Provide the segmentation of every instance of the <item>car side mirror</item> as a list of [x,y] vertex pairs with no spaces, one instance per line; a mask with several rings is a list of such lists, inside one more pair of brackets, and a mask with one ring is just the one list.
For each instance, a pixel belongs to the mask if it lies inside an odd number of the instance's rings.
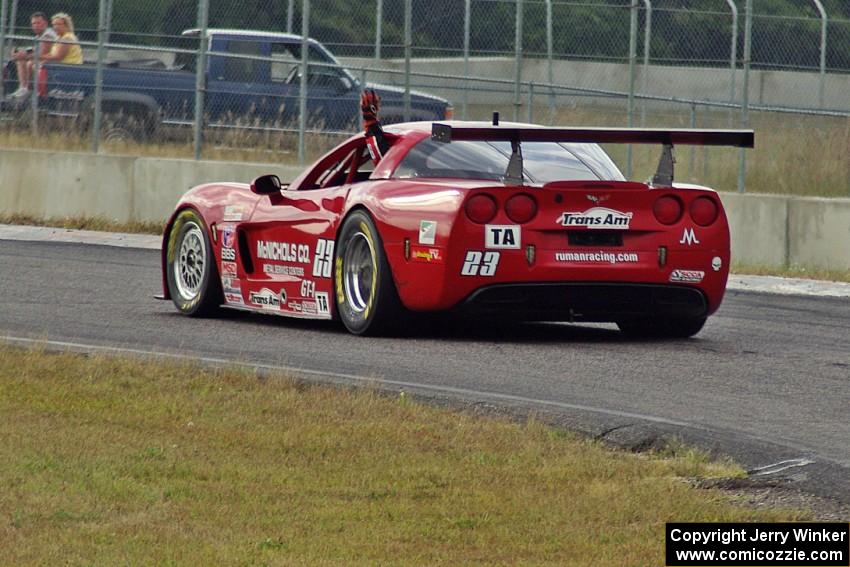
[[260,195],[267,195],[281,192],[282,185],[281,182],[277,175],[270,174],[258,177],[252,182],[250,188],[253,193]]

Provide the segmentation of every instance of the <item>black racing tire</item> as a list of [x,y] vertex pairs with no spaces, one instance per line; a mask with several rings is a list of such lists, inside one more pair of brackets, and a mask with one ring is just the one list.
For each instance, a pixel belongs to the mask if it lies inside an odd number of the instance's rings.
[[631,319],[618,321],[617,324],[622,333],[632,338],[689,338],[700,332],[706,321],[707,317],[694,317],[690,318],[678,317],[659,317],[652,319]]
[[401,328],[405,315],[405,310],[399,299],[380,236],[371,218],[365,211],[356,210],[346,218],[337,236],[335,248],[334,271],[335,296],[338,315],[347,329],[355,335],[375,335],[391,333]]
[[166,276],[169,292],[173,302],[179,311],[185,315],[198,317],[216,314],[224,300],[214,252],[211,245],[207,225],[196,210],[190,208],[182,211],[176,217],[169,234],[166,256]]

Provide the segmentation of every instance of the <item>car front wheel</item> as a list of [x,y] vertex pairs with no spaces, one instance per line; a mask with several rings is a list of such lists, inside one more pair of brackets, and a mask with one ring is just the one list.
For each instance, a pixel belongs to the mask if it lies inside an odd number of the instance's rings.
[[215,258],[205,224],[199,213],[191,208],[178,213],[170,232],[167,249],[166,278],[171,298],[178,310],[189,316],[201,316],[213,314],[220,306],[223,298],[218,272],[215,265]]

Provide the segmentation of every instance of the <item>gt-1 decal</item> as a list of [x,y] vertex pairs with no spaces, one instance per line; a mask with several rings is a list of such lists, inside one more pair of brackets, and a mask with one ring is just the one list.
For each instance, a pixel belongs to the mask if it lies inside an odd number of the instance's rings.
[[303,280],[301,283],[301,287],[300,291],[302,298],[314,298],[316,286],[314,281],[308,280]]
[[520,241],[521,237],[520,227],[515,225],[485,225],[485,248],[510,249],[518,249],[522,246]]
[[474,276],[491,277],[495,275],[500,258],[500,252],[488,251],[484,252],[471,250],[466,253],[465,259],[461,271],[461,276]]
[[557,219],[558,223],[566,227],[584,227],[592,229],[620,229],[625,230],[629,229],[630,222],[633,216],[633,212],[623,212],[604,207],[593,207],[585,211],[565,212]]
[[433,247],[427,247],[412,245],[411,250],[410,260],[414,262],[430,263],[435,264],[444,264],[444,256],[441,249]]
[[669,280],[671,282],[699,283],[704,279],[705,271],[676,269],[671,272]]
[[312,275],[316,277],[330,278],[332,270],[333,263],[332,263],[334,247],[334,240],[318,239],[316,247],[316,251],[314,259]]
[[261,308],[268,309],[268,308],[279,309],[286,303],[286,294],[284,290],[281,290],[279,294],[266,288],[262,288],[261,292],[251,292],[249,296],[250,303]]
[[257,243],[257,257],[261,259],[285,262],[301,263],[310,264],[310,254],[309,245],[259,240]]

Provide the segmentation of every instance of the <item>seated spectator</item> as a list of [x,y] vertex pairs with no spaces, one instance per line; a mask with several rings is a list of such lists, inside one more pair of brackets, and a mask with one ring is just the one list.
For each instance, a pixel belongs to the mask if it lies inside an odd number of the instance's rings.
[[52,49],[43,57],[43,61],[67,64],[82,64],[83,62],[81,47],[78,42],[78,38],[74,34],[73,20],[67,13],[56,13],[51,19],[51,23],[55,32],[59,39],[53,45]]
[[[31,15],[31,28],[38,41],[39,56],[42,60],[51,50],[57,37],[53,29],[49,27],[46,14],[42,12],[36,12]],[[22,97],[26,97],[29,91],[29,86],[30,72],[32,67],[30,63],[33,58],[33,50],[29,49],[25,50],[16,48],[13,52],[12,57],[16,65],[19,84],[19,89],[10,95],[15,98]]]

